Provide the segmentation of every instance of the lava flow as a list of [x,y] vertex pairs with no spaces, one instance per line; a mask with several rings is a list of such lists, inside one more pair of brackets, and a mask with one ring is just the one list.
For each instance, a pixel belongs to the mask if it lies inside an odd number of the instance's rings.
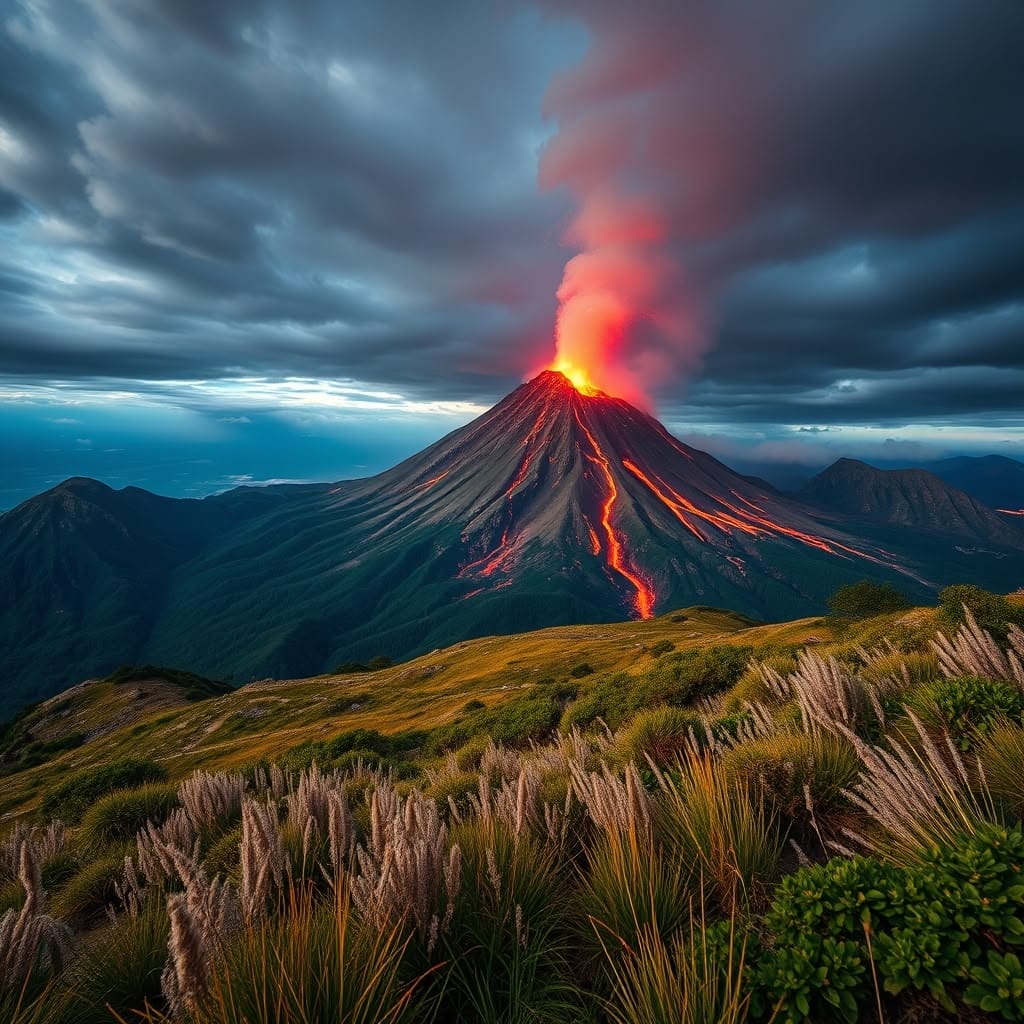
[[618,496],[618,490],[607,458],[593,434],[583,421],[577,408],[575,409],[576,420],[591,446],[594,454],[586,456],[594,465],[598,466],[604,477],[608,492],[602,507],[601,524],[608,542],[607,562],[611,568],[629,582],[635,590],[634,607],[638,616],[644,620],[652,617],[656,595],[653,589],[645,579],[631,569],[624,559],[622,542],[611,522],[611,515]]
[[997,512],[1007,515],[1018,516],[1024,516],[1024,509],[1015,510],[1007,509],[996,509]]

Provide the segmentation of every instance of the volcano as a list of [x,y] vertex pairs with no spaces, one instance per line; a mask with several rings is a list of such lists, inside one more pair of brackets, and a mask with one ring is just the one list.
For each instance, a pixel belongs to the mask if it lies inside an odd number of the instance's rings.
[[705,453],[679,442],[657,421],[629,403],[592,388],[578,390],[562,372],[548,370],[517,389],[485,415],[392,470],[366,482],[339,488],[335,504],[339,515],[353,515],[368,532],[359,544],[375,549],[403,546],[405,530],[418,531],[428,524],[459,523],[454,579],[468,584],[462,600],[515,583],[533,573],[570,576],[620,614],[646,618],[683,600],[712,596],[750,604],[749,591],[773,583],[810,600],[816,589],[779,578],[779,557],[812,559],[833,571],[841,568],[899,570],[892,558],[816,521],[795,503],[739,475]]
[[337,483],[236,490],[199,501],[163,498],[130,488],[118,492],[94,481],[73,479],[0,517],[0,556],[12,583],[0,593],[0,668],[9,688],[51,693],[127,662],[175,665],[218,678],[303,677],[382,654],[399,659],[473,637],[567,624],[644,618],[695,604],[713,605],[770,621],[819,613],[835,588],[867,577],[892,582],[916,597],[930,598],[936,585],[965,581],[1005,590],[1021,585],[1024,529],[969,537],[975,519],[964,519],[947,538],[929,506],[954,502],[936,478],[896,523],[844,512],[842,501],[812,504],[735,473],[716,459],[675,439],[658,421],[626,402],[547,370],[514,391],[485,414],[410,459],[375,477]]

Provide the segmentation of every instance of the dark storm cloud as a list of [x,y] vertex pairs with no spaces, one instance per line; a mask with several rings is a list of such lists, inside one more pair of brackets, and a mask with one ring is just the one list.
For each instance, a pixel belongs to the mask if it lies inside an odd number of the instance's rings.
[[[1024,372],[1024,137],[1019,108],[1024,89],[1024,6],[1015,0],[873,0],[855,5],[842,0],[703,0],[689,4],[551,0],[540,4],[206,0],[19,0],[0,24],[0,369],[31,379],[111,377],[173,380],[257,375],[355,379],[426,398],[491,399],[550,355],[556,290],[567,255],[560,241],[575,204],[569,188],[608,177],[650,201],[664,221],[666,249],[682,271],[681,312],[702,331],[703,369],[691,380],[667,381],[658,401],[669,417],[742,424],[984,423],[1023,427],[1019,394]],[[538,189],[538,165],[546,141],[547,185]]]

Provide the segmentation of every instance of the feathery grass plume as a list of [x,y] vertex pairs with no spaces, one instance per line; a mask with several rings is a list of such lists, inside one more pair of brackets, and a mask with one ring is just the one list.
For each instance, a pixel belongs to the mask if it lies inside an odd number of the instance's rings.
[[17,877],[20,867],[22,846],[26,841],[31,845],[34,858],[38,863],[43,864],[65,850],[67,843],[65,827],[61,821],[55,820],[44,826],[29,826],[19,821],[12,830],[0,843],[0,882]]
[[[408,982],[402,977],[403,954],[407,941],[394,929],[382,933],[361,926],[351,914],[349,897],[343,885],[336,888],[330,903],[315,900],[309,887],[290,888],[284,913],[248,925],[227,947],[222,958],[211,965],[205,990],[199,993],[200,1012],[193,1017],[194,1024],[254,1024],[268,1021],[277,1024],[321,1024],[326,1021],[350,1024],[399,1024],[424,1019],[415,998],[420,979]],[[181,1009],[166,1014],[151,1009],[141,1017],[148,1024],[179,1024]]]
[[290,775],[283,770],[275,763],[266,768],[261,766],[256,769],[253,776],[253,788],[256,793],[272,797],[276,800],[281,801],[292,788],[292,781]]
[[569,763],[570,778],[573,790],[595,824],[608,831],[634,829],[642,835],[648,834],[651,826],[651,801],[634,763],[626,766],[622,780],[612,772],[604,761],[599,772],[587,772],[577,760]]
[[507,781],[516,778],[522,769],[523,761],[521,754],[517,751],[506,748],[501,744],[495,744],[493,740],[489,738],[480,759],[479,771],[493,780]]
[[941,749],[932,739],[918,717],[907,707],[906,712],[918,735],[921,750],[893,739],[889,740],[888,748],[868,745],[850,730],[843,730],[862,761],[862,769],[856,783],[843,793],[867,814],[878,827],[878,832],[862,836],[847,832],[849,837],[898,864],[906,865],[916,863],[924,852],[953,841],[964,834],[974,834],[983,823],[999,819],[982,777],[976,788],[962,758],[947,734]]
[[0,919],[0,990],[10,990],[24,986],[36,971],[61,970],[71,935],[65,926],[45,913],[43,893],[39,865],[33,844],[29,839],[22,839],[19,850],[18,878],[25,892],[25,900],[20,910],[7,910]]
[[951,639],[940,631],[930,643],[938,658],[942,673],[949,678],[971,675],[1014,682],[1024,688],[1024,631],[1015,625],[1010,626],[1008,641],[1010,647],[1004,652],[992,635],[978,625],[970,609],[965,604],[964,611],[965,620]]
[[1024,820],[1024,727],[1003,722],[993,727],[989,733],[980,739],[977,753],[990,793],[1020,820]]
[[186,858],[181,858],[177,867],[185,887],[184,893],[174,893],[168,897],[167,908],[171,926],[168,961],[161,978],[162,991],[174,1014],[180,1015],[199,1006],[208,992],[211,967],[222,956],[229,940],[242,926],[242,909],[238,895],[230,884],[216,877],[211,883],[202,869]]
[[148,886],[161,887],[179,874],[178,865],[189,860],[198,864],[200,849],[200,842],[188,814],[182,807],[172,812],[162,826],[156,826],[151,822],[136,835],[136,849],[139,873]]
[[478,790],[476,794],[470,794],[469,801],[473,814],[482,821],[499,821],[509,828],[516,839],[530,832],[539,834],[545,832],[553,822],[551,811],[545,812],[546,805],[540,800],[542,773],[535,763],[520,759],[517,774],[502,780],[499,786],[495,789],[486,773],[481,773],[478,780]]
[[796,670],[784,678],[768,666],[763,668],[767,682],[777,696],[797,699],[804,731],[809,732],[819,729],[835,732],[843,728],[856,729],[864,720],[868,711],[880,708],[880,703],[870,697],[871,687],[851,673],[833,657],[823,658],[813,651],[805,650],[798,654]]
[[678,777],[660,777],[661,796],[658,802],[656,835],[663,839],[668,853],[699,870],[709,893],[728,914],[749,900],[761,898],[760,888],[777,872],[784,840],[780,830],[776,810],[762,796],[729,777],[709,754],[691,754],[679,762]]
[[256,799],[245,799],[242,805],[242,835],[240,847],[241,880],[240,891],[242,913],[247,922],[265,915],[269,899],[281,892],[290,868],[279,826],[277,804]]
[[[403,800],[390,785],[379,786],[370,792],[371,814],[371,831],[368,848],[361,845],[356,848],[356,870],[351,882],[351,896],[363,920],[383,934],[408,922],[430,951],[449,922],[454,908],[449,897],[458,891],[462,857],[457,846],[449,846],[447,829],[438,812],[437,803],[413,789]],[[442,892],[447,904],[441,910]]]
[[320,836],[326,836],[329,830],[331,809],[340,795],[347,806],[344,795],[344,778],[334,773],[324,773],[314,761],[309,769],[301,772],[294,788],[286,797],[288,823],[301,831],[305,831],[311,822]]
[[239,814],[247,783],[242,775],[223,772],[210,773],[198,771],[180,783],[177,791],[179,800],[196,829],[206,829],[234,819]]
[[667,939],[650,927],[641,928],[634,943],[625,951],[605,948],[607,972],[612,983],[610,997],[602,1001],[609,1020],[615,1024],[738,1024],[748,1019],[750,996],[743,983],[746,955],[745,928],[734,914],[726,921],[708,924],[700,902],[700,912],[690,916],[688,931]]

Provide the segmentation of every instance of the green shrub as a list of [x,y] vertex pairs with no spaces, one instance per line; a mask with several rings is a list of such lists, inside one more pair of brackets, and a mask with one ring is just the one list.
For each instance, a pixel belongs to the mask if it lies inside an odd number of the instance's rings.
[[85,812],[81,822],[81,834],[84,840],[95,848],[108,844],[131,840],[150,821],[157,825],[162,824],[173,809],[179,806],[176,785],[156,783],[130,789],[116,790],[101,797]]
[[648,703],[659,701],[676,706],[685,706],[702,697],[715,695],[728,689],[736,683],[747,668],[753,649],[749,647],[726,645],[714,645],[662,657],[644,673],[644,687],[649,694]]
[[102,857],[87,864],[65,884],[64,889],[53,899],[53,908],[55,915],[80,928],[94,924],[103,918],[108,905],[113,905],[117,900],[115,886],[121,879],[124,867],[123,855],[113,854]]
[[427,753],[436,755],[467,746],[471,741],[491,739],[496,743],[514,747],[526,746],[531,741],[544,739],[556,727],[563,711],[564,690],[556,686],[533,686],[496,704],[477,709],[433,731],[424,743]]
[[864,580],[841,587],[832,594],[827,603],[833,614],[843,619],[856,620],[909,609],[912,605],[906,595],[890,584]]
[[455,775],[447,777],[424,789],[423,793],[437,801],[442,814],[447,814],[449,807],[449,798],[454,801],[461,813],[469,808],[469,795],[478,791],[479,785],[479,775],[476,770],[468,770]]
[[626,720],[650,704],[648,693],[639,680],[622,672],[611,676],[603,677],[566,708],[560,719],[560,727],[564,732],[574,728],[586,729],[591,726],[600,718],[614,731]]
[[962,750],[970,750],[979,736],[989,732],[999,722],[1003,720],[1020,723],[1024,714],[1024,692],[1008,681],[966,676],[937,680],[914,694],[913,705],[927,714],[937,712],[938,720],[949,732]]
[[985,966],[975,965],[971,970],[972,983],[965,992],[964,1000],[968,1005],[976,1006],[989,1013],[998,1014],[1005,1021],[1024,1021],[1024,968],[1019,957],[1014,953],[1002,954],[989,950]]
[[[985,986],[990,950],[1005,951],[1024,945],[1024,833],[994,826],[930,853],[918,866],[901,867],[865,857],[839,860],[797,871],[779,883],[763,925],[769,938],[752,973],[756,1005],[764,1015],[780,1006],[778,1020],[786,1022],[856,1021],[866,1004],[876,1001],[871,969],[873,963],[885,992],[893,996],[925,992],[951,1013],[972,982]],[[988,991],[972,990],[979,999]]]
[[947,630],[954,630],[965,620],[964,607],[969,610],[980,627],[1000,638],[1005,639],[1010,624],[1024,625],[1024,608],[1011,604],[1005,596],[993,593],[974,585],[960,584],[944,588],[939,595],[939,619]]
[[163,781],[166,777],[166,771],[158,764],[152,761],[129,758],[121,758],[105,764],[82,770],[71,775],[62,783],[44,796],[40,806],[41,814],[47,819],[58,818],[69,824],[75,824],[80,821],[87,808],[101,796],[114,790],[141,786],[145,783]]
[[575,666],[569,673],[570,677],[575,678],[582,678],[594,674],[595,670],[587,663],[582,663]]
[[672,641],[664,640],[656,643],[650,648],[649,652],[651,656],[656,658],[675,650],[676,646]]

